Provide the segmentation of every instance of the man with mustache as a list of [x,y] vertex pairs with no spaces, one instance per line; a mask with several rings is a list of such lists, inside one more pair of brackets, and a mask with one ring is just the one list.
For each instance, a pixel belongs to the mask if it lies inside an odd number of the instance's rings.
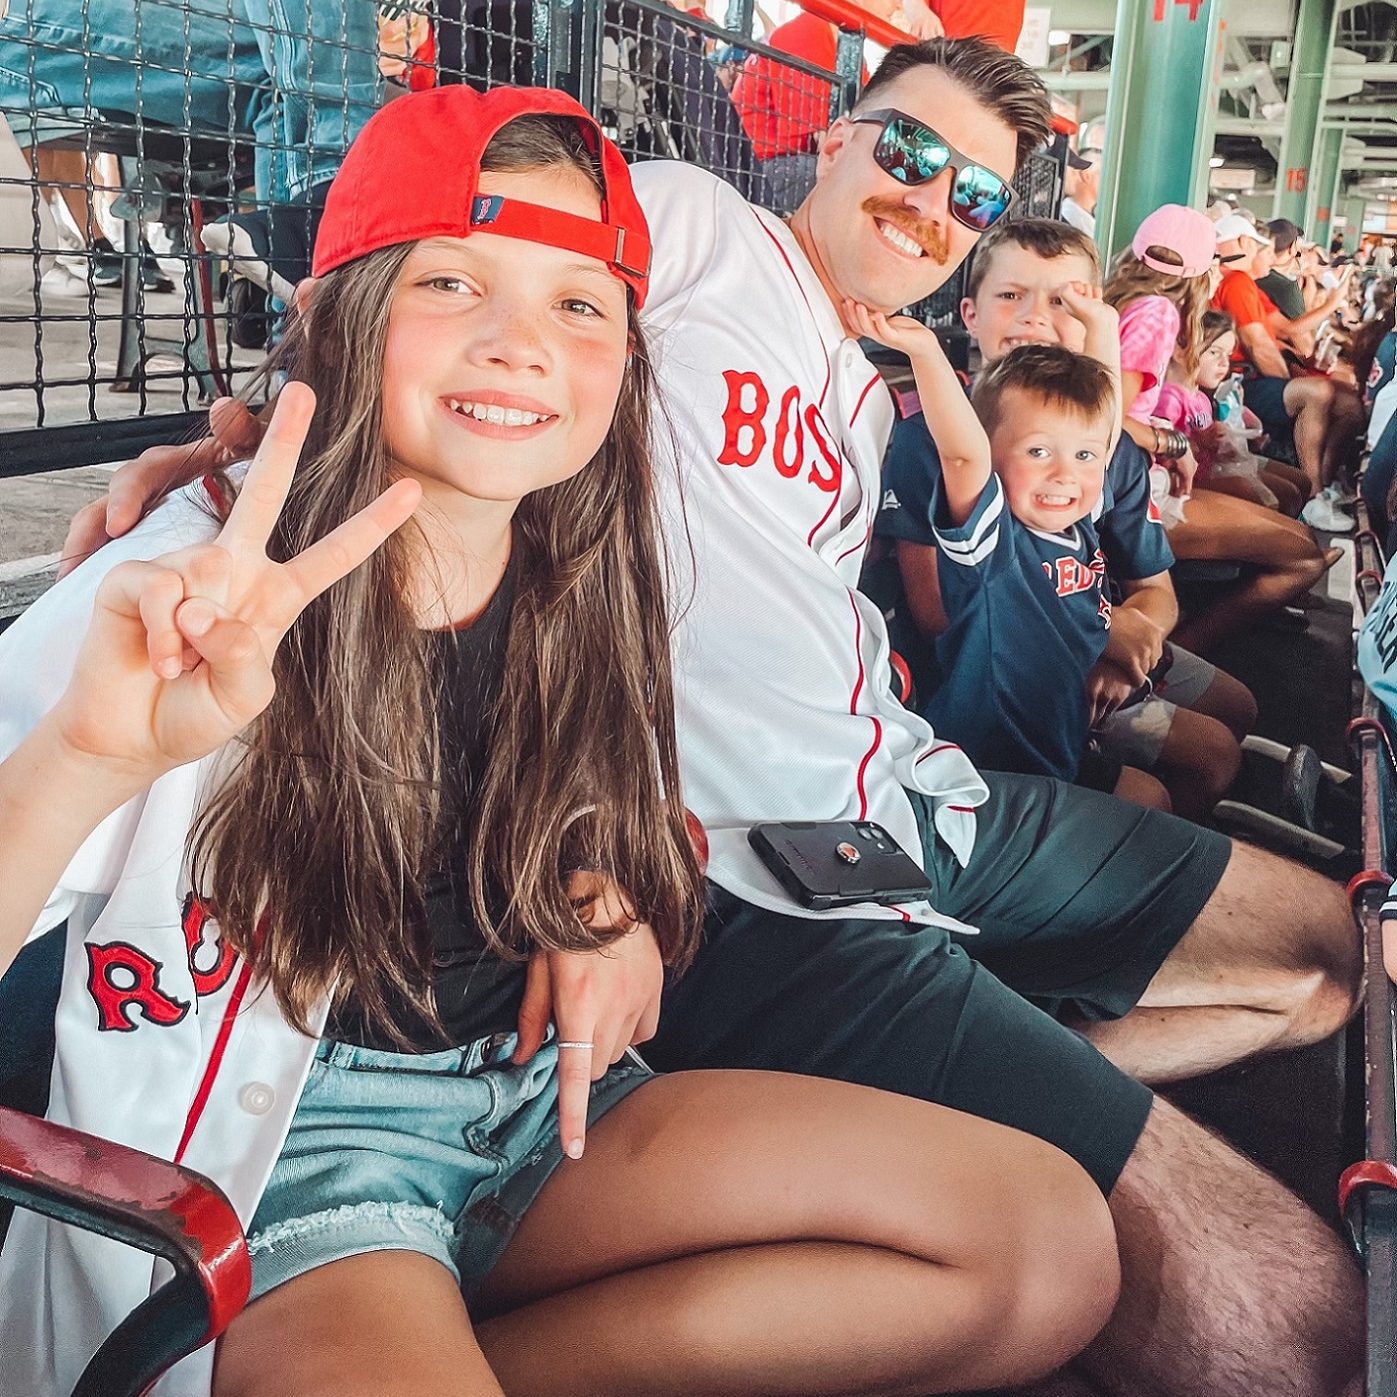
[[[668,988],[659,1035],[646,1051],[657,1067],[763,1067],[841,1078],[932,1100],[1029,1131],[1071,1153],[1107,1193],[1122,1247],[1123,1295],[1113,1319],[1082,1361],[1096,1389],[1125,1395],[1328,1397],[1359,1381],[1361,1293],[1358,1272],[1331,1231],[1274,1181],[1123,1071],[1159,1079],[1329,1035],[1352,1013],[1360,967],[1343,891],[1304,869],[1171,818],[1044,778],[982,775],[892,694],[883,616],[855,588],[880,499],[880,467],[893,421],[890,396],[854,338],[852,303],[889,313],[933,293],[1008,207],[1003,181],[1048,135],[1047,93],[1020,61],[979,41],[931,41],[894,50],[822,144],[815,188],[786,225],[704,171],[662,162],[635,171],[656,249],[644,322],[673,429],[660,431],[658,480],[672,519],[677,700],[685,800],[709,830],[710,908],[705,944],[691,972]],[[750,850],[746,832],[757,821],[875,820],[928,869],[929,901],[814,912],[797,906]],[[216,446],[149,454],[115,481],[107,528],[129,528],[141,500],[219,460]],[[248,420],[222,409],[219,427],[231,441]],[[1039,1005],[1089,1021],[1080,1036]],[[69,551],[89,546],[90,514]]]

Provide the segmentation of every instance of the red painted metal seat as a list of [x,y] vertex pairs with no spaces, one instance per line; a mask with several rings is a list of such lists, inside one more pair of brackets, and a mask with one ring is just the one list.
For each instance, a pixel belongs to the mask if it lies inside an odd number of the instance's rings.
[[233,1208],[215,1184],[195,1172],[138,1151],[7,1108],[0,1108],[0,1199],[162,1257],[173,1264],[175,1275],[114,1330],[85,1369],[72,1397],[139,1397],[175,1362],[218,1336],[245,1306],[250,1288],[250,1263],[243,1232]]

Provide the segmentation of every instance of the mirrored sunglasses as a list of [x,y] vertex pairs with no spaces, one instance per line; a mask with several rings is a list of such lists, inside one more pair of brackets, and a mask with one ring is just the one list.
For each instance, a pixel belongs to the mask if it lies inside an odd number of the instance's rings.
[[883,127],[873,151],[874,161],[888,174],[911,187],[929,182],[949,166],[956,172],[949,199],[949,211],[955,220],[978,233],[986,231],[1004,218],[1018,197],[1011,185],[992,170],[973,162],[927,125],[895,109],[877,109],[849,118],[855,124],[877,124]]

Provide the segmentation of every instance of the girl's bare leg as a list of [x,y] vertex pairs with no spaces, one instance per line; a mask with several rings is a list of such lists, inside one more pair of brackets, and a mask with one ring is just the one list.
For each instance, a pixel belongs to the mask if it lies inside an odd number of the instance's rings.
[[1303,471],[1287,463],[1267,460],[1260,473],[1278,494],[1277,482],[1283,482],[1291,486],[1299,496],[1301,505],[1307,502],[1312,493],[1310,481]]
[[1204,655],[1224,637],[1259,616],[1289,604],[1312,587],[1325,570],[1326,561],[1308,528],[1299,522],[1233,497],[1204,489],[1195,491],[1186,508],[1186,519],[1169,532],[1169,542],[1178,558],[1228,560],[1246,564],[1253,571],[1204,609],[1179,625],[1173,635],[1180,645]]
[[231,1326],[218,1345],[212,1397],[505,1397],[476,1342],[460,1291],[452,1275],[434,1260],[411,1251],[383,1251],[353,1257],[307,1272],[255,1301]]
[[583,1160],[562,1164],[530,1211],[480,1297],[478,1339],[509,1397],[700,1397],[925,1394],[1024,1383],[1056,1369],[1083,1346],[1110,1315],[1118,1283],[1113,1231],[1104,1198],[1073,1161],[1039,1140],[947,1109],[846,1084],[777,1074],[692,1072],[659,1078],[620,1103],[591,1129]]
[[1239,498],[1264,508],[1272,508],[1271,504],[1256,487],[1258,477],[1244,476],[1219,476],[1215,475],[1210,477],[1206,488],[1213,492]]

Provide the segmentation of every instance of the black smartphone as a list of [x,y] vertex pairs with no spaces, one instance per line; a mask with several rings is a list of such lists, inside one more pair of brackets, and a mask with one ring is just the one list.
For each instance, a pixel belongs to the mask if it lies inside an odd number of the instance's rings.
[[785,889],[804,906],[817,910],[868,902],[883,904],[925,900],[932,888],[923,870],[880,824],[869,821],[832,821],[761,823],[749,829],[749,843]]

